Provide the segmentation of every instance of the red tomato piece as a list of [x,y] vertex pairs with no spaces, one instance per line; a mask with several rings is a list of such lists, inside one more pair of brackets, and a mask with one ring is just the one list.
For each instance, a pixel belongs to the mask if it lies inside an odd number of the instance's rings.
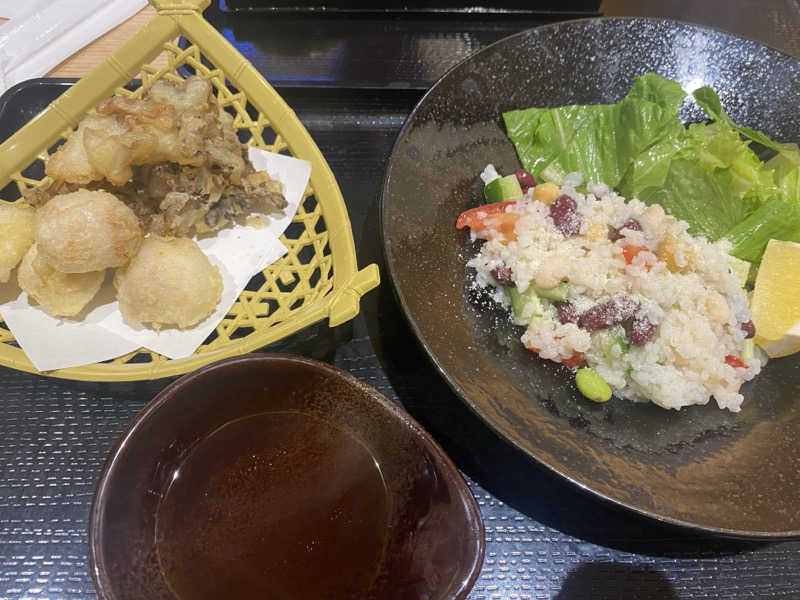
[[735,356],[728,354],[724,359],[727,364],[736,368],[746,368],[747,366],[742,360]]
[[[584,357],[584,353],[578,351],[574,351],[570,357],[566,358],[560,357],[560,361],[553,359],[549,359],[555,362],[560,362],[565,365],[572,367],[578,366],[583,361]],[[525,345],[526,349],[527,349],[538,354],[540,350],[534,346]]]
[[502,240],[509,241],[516,239],[514,228],[519,218],[519,214],[514,212],[505,212],[508,206],[515,204],[515,200],[509,202],[495,203],[483,205],[467,210],[460,214],[456,222],[457,230],[468,226],[479,238],[488,239],[490,231],[500,234]]
[[583,361],[584,357],[584,353],[575,351],[572,356],[566,359],[561,359],[561,363],[571,367],[575,367],[579,365]]
[[[632,245],[624,245],[623,248],[623,255],[627,264],[632,264],[635,257],[637,255],[641,252],[650,250],[646,246]],[[651,267],[650,263],[646,263],[645,268],[649,271]]]

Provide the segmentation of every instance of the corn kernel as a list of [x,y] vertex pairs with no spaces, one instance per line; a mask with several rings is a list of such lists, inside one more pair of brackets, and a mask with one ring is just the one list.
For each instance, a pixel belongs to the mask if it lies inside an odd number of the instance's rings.
[[538,201],[550,205],[559,195],[559,188],[555,183],[549,182],[545,182],[535,186],[533,190],[533,198]]
[[668,234],[662,240],[659,244],[656,253],[657,257],[661,260],[665,262],[668,268],[672,272],[679,272],[691,267],[693,263],[693,255],[691,247],[686,243],[673,236]]
[[599,222],[590,222],[587,227],[586,238],[590,241],[596,241],[596,240],[608,237],[608,227],[606,224]]

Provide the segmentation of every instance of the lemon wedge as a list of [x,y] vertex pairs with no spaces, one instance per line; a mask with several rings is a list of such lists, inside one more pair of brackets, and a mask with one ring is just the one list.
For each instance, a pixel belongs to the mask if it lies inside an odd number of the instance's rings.
[[772,358],[782,357],[800,351],[800,267],[800,244],[777,240],[770,240],[763,256],[756,280],[751,303],[752,316],[756,331],[755,342]]
[[780,339],[776,340],[766,340],[757,335],[755,341],[770,358],[776,358],[790,355],[800,351],[800,321],[788,329]]

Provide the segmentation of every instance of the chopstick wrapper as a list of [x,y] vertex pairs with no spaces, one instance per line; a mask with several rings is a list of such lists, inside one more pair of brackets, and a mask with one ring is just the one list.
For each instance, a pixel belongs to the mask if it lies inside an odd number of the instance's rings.
[[17,289],[18,295],[0,305],[0,313],[22,349],[37,369],[43,371],[95,363],[113,358],[143,347],[173,359],[190,356],[217,326],[254,275],[283,256],[287,250],[279,238],[291,221],[304,195],[312,165],[307,161],[250,147],[249,156],[256,170],[264,171],[281,182],[288,205],[279,213],[263,217],[264,226],[238,225],[218,232],[213,236],[196,240],[201,249],[219,269],[223,279],[222,298],[213,314],[193,328],[182,330],[171,328],[158,331],[135,325],[123,320],[110,281],[112,273],[107,274],[103,289],[87,308],[83,319],[76,320],[52,317],[39,307],[30,303],[26,294]]
[[10,19],[0,26],[0,93],[17,83],[28,79],[42,76],[80,49],[141,10],[147,4],[146,0],[26,0],[22,2],[0,2],[0,16]]

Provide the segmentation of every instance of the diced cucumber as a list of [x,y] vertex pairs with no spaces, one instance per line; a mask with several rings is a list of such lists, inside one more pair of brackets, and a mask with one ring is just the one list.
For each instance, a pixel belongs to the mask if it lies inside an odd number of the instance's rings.
[[751,263],[730,255],[727,258],[729,265],[739,280],[741,287],[745,287],[748,280],[751,267]]
[[[598,341],[600,350],[606,358],[613,358],[627,353],[630,348],[630,343],[627,338],[625,330],[620,324],[607,329],[601,330],[593,334]],[[614,351],[614,346],[619,346],[619,354]]]
[[755,347],[754,340],[750,338],[743,340],[742,347],[740,354],[740,358],[743,360],[747,360],[751,359],[754,355],[755,351]]
[[551,288],[541,288],[537,286],[533,286],[536,293],[540,298],[542,298],[553,301],[563,301],[567,300],[569,289],[569,284],[565,282],[562,282]]
[[522,325],[528,325],[532,319],[543,315],[543,306],[541,301],[532,286],[525,290],[525,292],[521,292],[515,287],[509,287],[507,288],[511,302],[515,323]]
[[523,194],[522,190],[516,175],[513,174],[491,180],[484,188],[484,195],[487,202],[492,203],[516,201],[522,198]]
[[754,288],[757,275],[759,267],[759,264],[751,263],[746,284],[744,289],[751,290]]

